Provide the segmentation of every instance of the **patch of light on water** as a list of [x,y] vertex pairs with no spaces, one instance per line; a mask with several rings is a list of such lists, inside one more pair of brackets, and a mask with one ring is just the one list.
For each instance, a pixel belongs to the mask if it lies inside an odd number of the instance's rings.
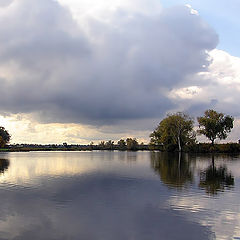
[[230,236],[239,235],[240,217],[240,209],[235,203],[237,196],[229,191],[228,197],[226,192],[218,198],[213,198],[202,196],[199,194],[188,196],[181,196],[183,197],[175,196],[171,197],[168,201],[169,207],[183,214],[188,213],[187,215],[191,220],[201,224],[203,226],[210,227],[215,234],[217,240],[226,240],[230,239]]

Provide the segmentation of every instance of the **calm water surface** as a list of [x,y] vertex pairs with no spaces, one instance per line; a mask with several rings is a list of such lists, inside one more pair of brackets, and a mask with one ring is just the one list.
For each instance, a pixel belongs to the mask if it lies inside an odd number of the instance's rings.
[[32,153],[18,153],[0,154],[0,240],[12,239],[33,240],[43,239],[70,240],[138,240],[199,239],[240,239],[240,156],[216,155],[213,160],[211,155],[183,155],[143,152],[34,152]]

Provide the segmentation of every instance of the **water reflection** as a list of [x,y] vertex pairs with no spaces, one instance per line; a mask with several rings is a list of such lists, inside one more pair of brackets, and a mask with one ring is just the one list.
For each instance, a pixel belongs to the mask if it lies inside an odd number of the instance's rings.
[[4,173],[8,168],[10,163],[9,160],[5,159],[0,159],[0,174]]
[[167,186],[176,188],[180,189],[189,184],[193,182],[193,174],[192,170],[190,166],[190,161],[188,160],[186,155],[179,154],[163,153],[157,153],[155,152],[151,154],[151,166],[157,174],[159,174],[161,181],[167,185]]
[[[130,153],[125,155],[126,161],[122,161],[122,155],[105,152],[96,153],[35,153],[10,155],[11,166],[8,172],[12,172],[0,186],[0,194],[2,202],[0,206],[0,240],[15,240],[19,239],[28,240],[42,240],[46,239],[59,240],[69,239],[74,240],[84,239],[99,240],[117,240],[128,239],[147,240],[169,239],[184,240],[190,239],[201,240],[208,240],[212,233],[209,227],[193,222],[184,215],[176,215],[174,210],[170,208],[165,208],[170,191],[162,186],[149,167],[149,153]],[[30,174],[23,178],[29,185],[17,180],[18,184],[14,184],[13,173],[19,175],[25,172]],[[66,167],[67,171],[63,170],[55,172],[54,167],[58,169]],[[127,159],[135,159],[133,165]]]
[[[130,152],[126,151],[128,152],[119,151],[117,155],[118,155],[118,160],[129,162],[136,162],[137,160],[137,152]],[[115,154],[116,156],[116,153]]]
[[215,195],[219,192],[223,192],[226,188],[230,188],[235,185],[234,184],[234,178],[227,168],[226,165],[222,165],[218,167],[215,166],[215,162],[214,155],[212,155],[212,164],[201,172],[200,175],[200,180],[199,187],[205,189],[206,193],[210,194],[211,195]]
[[[49,239],[63,240],[68,239],[114,240],[131,239],[143,240],[147,239],[156,240],[160,239],[193,240],[217,239],[224,240],[233,239],[240,236],[239,186],[240,175],[236,175],[240,168],[240,158],[234,159],[229,159],[224,156],[217,156],[215,161],[211,162],[211,156],[194,156],[163,153],[135,152],[92,152],[42,153],[12,153],[7,155],[11,165],[7,159],[0,160],[4,174],[1,175],[0,188],[1,203],[0,208],[0,240],[15,240],[19,239],[30,240],[34,239],[38,240]],[[207,197],[205,191],[205,187],[199,186],[202,180],[206,186],[211,178],[219,181],[225,188],[217,187],[218,191],[226,191],[216,197]],[[227,192],[227,186],[233,186],[235,179],[235,187]],[[230,171],[235,175],[229,178]],[[177,189],[182,191],[173,191],[172,188]]]
[[[171,188],[183,189],[183,188],[188,186],[194,182],[194,174],[196,178],[197,173],[193,166],[196,160],[196,156],[189,159],[189,155],[184,154],[160,153],[151,153],[151,166],[154,171],[159,175],[162,182]],[[231,172],[227,168],[226,164],[222,164],[216,167],[214,156],[213,154],[211,158],[202,157],[202,160],[205,159],[205,163],[211,159],[211,162],[210,166],[206,167],[200,167],[200,175],[199,179],[196,179],[198,183],[199,181],[198,187],[201,189],[205,189],[206,193],[210,195],[215,195],[219,192],[223,192],[225,189],[229,189],[234,186],[234,178]]]

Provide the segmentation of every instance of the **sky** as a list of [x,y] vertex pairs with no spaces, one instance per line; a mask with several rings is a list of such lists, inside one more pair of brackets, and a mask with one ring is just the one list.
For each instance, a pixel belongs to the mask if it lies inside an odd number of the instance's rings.
[[235,141],[239,140],[240,120],[240,111],[238,104],[240,97],[240,49],[237,43],[240,31],[240,21],[236,14],[240,4],[237,0],[226,1],[188,0],[72,0],[0,0],[0,125],[5,127],[12,136],[12,143],[59,143],[63,142],[85,144],[102,140],[117,140],[128,137],[135,137],[140,141],[148,142],[150,134],[167,113],[183,111],[194,117],[201,116],[205,110],[211,108],[232,115],[235,119],[234,128],[227,141]]
[[228,1],[224,0],[210,0],[212,1],[204,0],[162,0],[161,2],[164,7],[170,7],[176,5],[184,4],[188,4],[198,11],[202,18],[208,22],[215,30],[219,36],[219,43],[217,47],[219,49],[226,51],[230,54],[234,56],[240,57],[240,49],[238,46],[238,40],[240,36],[240,23],[239,14],[240,2],[237,0],[232,0]]

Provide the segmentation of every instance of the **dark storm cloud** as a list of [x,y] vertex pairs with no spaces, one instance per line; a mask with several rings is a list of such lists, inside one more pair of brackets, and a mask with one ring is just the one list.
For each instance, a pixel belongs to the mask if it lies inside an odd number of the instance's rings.
[[116,122],[120,120],[151,118],[160,116],[170,109],[177,106],[168,98],[168,93],[174,86],[182,84],[190,76],[204,70],[203,65],[208,66],[209,60],[206,51],[215,48],[218,41],[217,35],[199,16],[192,14],[188,7],[177,7],[164,10],[158,15],[148,16],[135,13],[124,12],[124,9],[112,15],[110,23],[89,19],[87,32],[78,25],[72,18],[70,12],[55,1],[47,0],[16,0],[5,9],[4,13],[0,13],[0,112],[11,113],[35,113],[43,122],[77,122],[95,124],[107,124]]

